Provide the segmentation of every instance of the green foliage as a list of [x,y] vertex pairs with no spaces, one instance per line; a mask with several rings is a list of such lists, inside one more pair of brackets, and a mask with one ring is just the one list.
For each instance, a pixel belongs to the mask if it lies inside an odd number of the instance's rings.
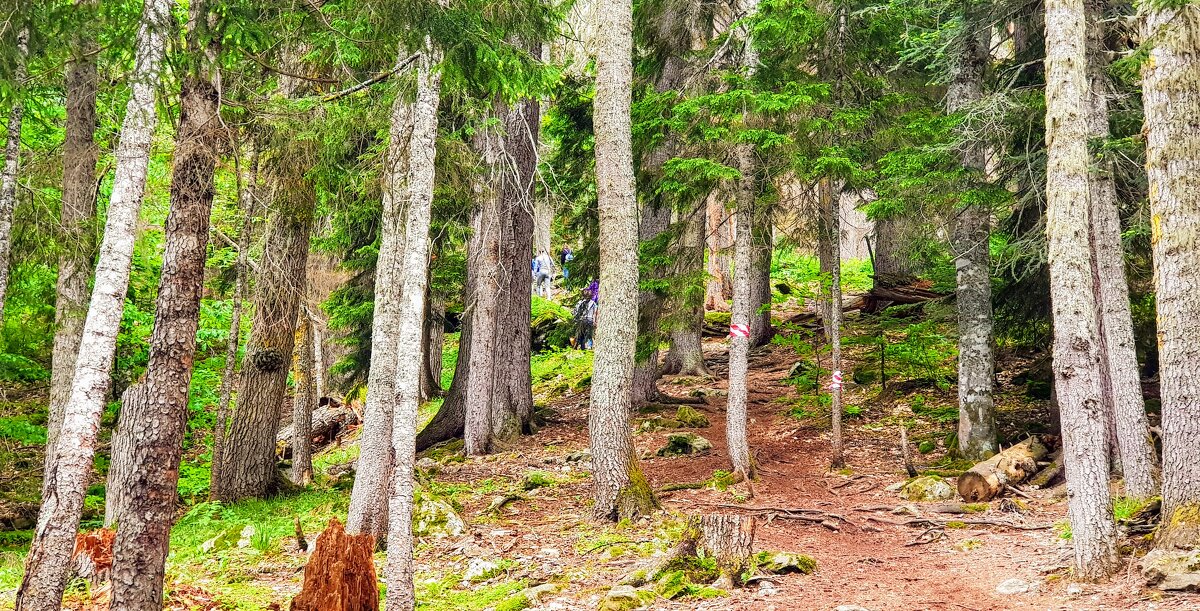
[[10,439],[24,445],[46,444],[47,427],[33,424],[25,417],[0,417],[0,439]]

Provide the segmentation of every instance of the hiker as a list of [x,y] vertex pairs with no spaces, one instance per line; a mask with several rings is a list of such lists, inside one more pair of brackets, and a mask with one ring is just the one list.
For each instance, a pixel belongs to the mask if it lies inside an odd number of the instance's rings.
[[533,285],[534,293],[543,298],[547,299],[551,299],[551,280],[553,276],[553,261],[544,249],[533,261]]
[[591,350],[598,303],[585,291],[583,296],[576,304],[573,310],[573,317],[576,323],[576,335],[574,339],[574,344],[577,349]]
[[563,276],[564,281],[568,278],[569,274],[567,265],[574,257],[572,249],[565,244],[559,252],[559,261]]
[[592,280],[589,284],[585,290],[590,296],[590,298],[598,303],[599,290],[598,285],[598,280]]

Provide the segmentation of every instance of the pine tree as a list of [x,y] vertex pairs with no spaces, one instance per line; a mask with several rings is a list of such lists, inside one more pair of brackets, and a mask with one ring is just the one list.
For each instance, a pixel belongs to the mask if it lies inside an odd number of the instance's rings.
[[[24,101],[18,95],[9,114],[7,126],[7,137],[3,170],[0,174],[0,322],[3,322],[4,306],[8,289],[11,261],[13,213],[16,205],[16,191],[21,149],[21,129],[24,110]],[[29,25],[24,25],[16,34],[16,64],[13,77],[18,92],[23,86],[27,71],[28,44],[30,34]]]

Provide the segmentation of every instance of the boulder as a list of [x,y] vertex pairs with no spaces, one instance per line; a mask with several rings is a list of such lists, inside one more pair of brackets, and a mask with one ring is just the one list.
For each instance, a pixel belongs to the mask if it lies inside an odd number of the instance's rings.
[[947,500],[953,498],[955,494],[954,488],[944,479],[935,475],[926,475],[911,480],[902,487],[900,491],[901,496],[910,501],[922,502]]
[[705,452],[712,449],[712,443],[700,435],[693,433],[677,433],[668,435],[667,443],[664,447],[660,448],[657,453],[658,456],[673,456],[697,454]]
[[642,606],[642,602],[636,589],[628,585],[618,585],[612,587],[600,602],[598,609],[600,611],[630,611],[638,608]]
[[759,552],[755,558],[756,563],[760,569],[773,574],[799,573],[810,574],[816,570],[817,565],[814,559],[806,555],[789,552]]
[[675,419],[681,427],[694,428],[706,428],[710,426],[708,418],[693,408],[686,406],[680,406],[677,411]]
[[415,499],[413,511],[413,535],[418,536],[431,536],[435,537],[460,536],[466,531],[466,524],[450,504],[443,500],[431,496],[426,492],[418,491]]
[[1162,590],[1177,591],[1200,591],[1200,550],[1163,550],[1155,549],[1145,555],[1142,560],[1142,572],[1148,584]]

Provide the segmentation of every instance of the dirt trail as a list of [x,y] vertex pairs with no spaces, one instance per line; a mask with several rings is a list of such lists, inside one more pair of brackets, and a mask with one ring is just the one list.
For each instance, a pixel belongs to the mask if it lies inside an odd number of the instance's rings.
[[[910,545],[924,530],[867,520],[868,516],[899,522],[909,518],[886,511],[904,503],[886,487],[905,478],[894,433],[857,420],[847,428],[847,460],[853,474],[830,473],[827,431],[787,417],[779,400],[796,392],[782,381],[795,357],[785,348],[765,347],[752,356],[749,432],[761,473],[748,506],[815,509],[845,518],[836,531],[817,523],[762,513],[756,549],[796,551],[815,557],[819,567],[815,575],[773,577],[774,592],[750,586],[722,599],[680,602],[658,600],[653,609],[836,610],[960,610],[974,611],[1018,609],[1200,609],[1200,596],[1163,597],[1143,590],[1134,570],[1106,585],[1072,586],[1068,571],[1070,548],[1052,529],[1022,530],[986,526],[945,529],[945,536],[930,544]],[[484,507],[465,508],[480,544],[517,560],[521,575],[535,579],[558,573],[570,579],[569,588],[540,609],[594,609],[601,594],[640,560],[632,557],[604,558],[602,551],[580,548],[583,532],[604,528],[588,518],[589,481],[551,488],[532,501],[515,503],[490,525],[477,525]],[[569,469],[560,457],[586,447],[586,393],[556,402],[561,418],[538,433],[532,444],[527,439],[514,460],[471,461],[441,478],[468,483],[498,476],[517,478],[525,468]],[[729,467],[724,438],[724,396],[710,396],[702,409],[712,426],[696,431],[713,443],[713,450],[701,456],[662,458],[649,455],[664,442],[667,432],[643,433],[634,438],[646,474],[656,488],[673,483],[700,482]],[[663,508],[678,514],[737,511],[733,494],[710,488],[662,493]],[[1028,525],[1050,526],[1063,518],[1066,503],[1035,500],[1023,520]],[[1032,587],[1028,593],[1004,595],[997,592],[999,583],[1016,578]],[[651,538],[648,522],[625,529],[631,541]],[[680,396],[697,387],[676,385],[669,377],[660,387]],[[718,364],[724,355],[722,342],[713,342],[706,347]],[[1010,520],[1012,516],[998,514],[994,508],[980,517]],[[432,557],[445,558],[437,552],[420,555],[430,570]],[[708,389],[724,389],[724,379],[707,384]]]

